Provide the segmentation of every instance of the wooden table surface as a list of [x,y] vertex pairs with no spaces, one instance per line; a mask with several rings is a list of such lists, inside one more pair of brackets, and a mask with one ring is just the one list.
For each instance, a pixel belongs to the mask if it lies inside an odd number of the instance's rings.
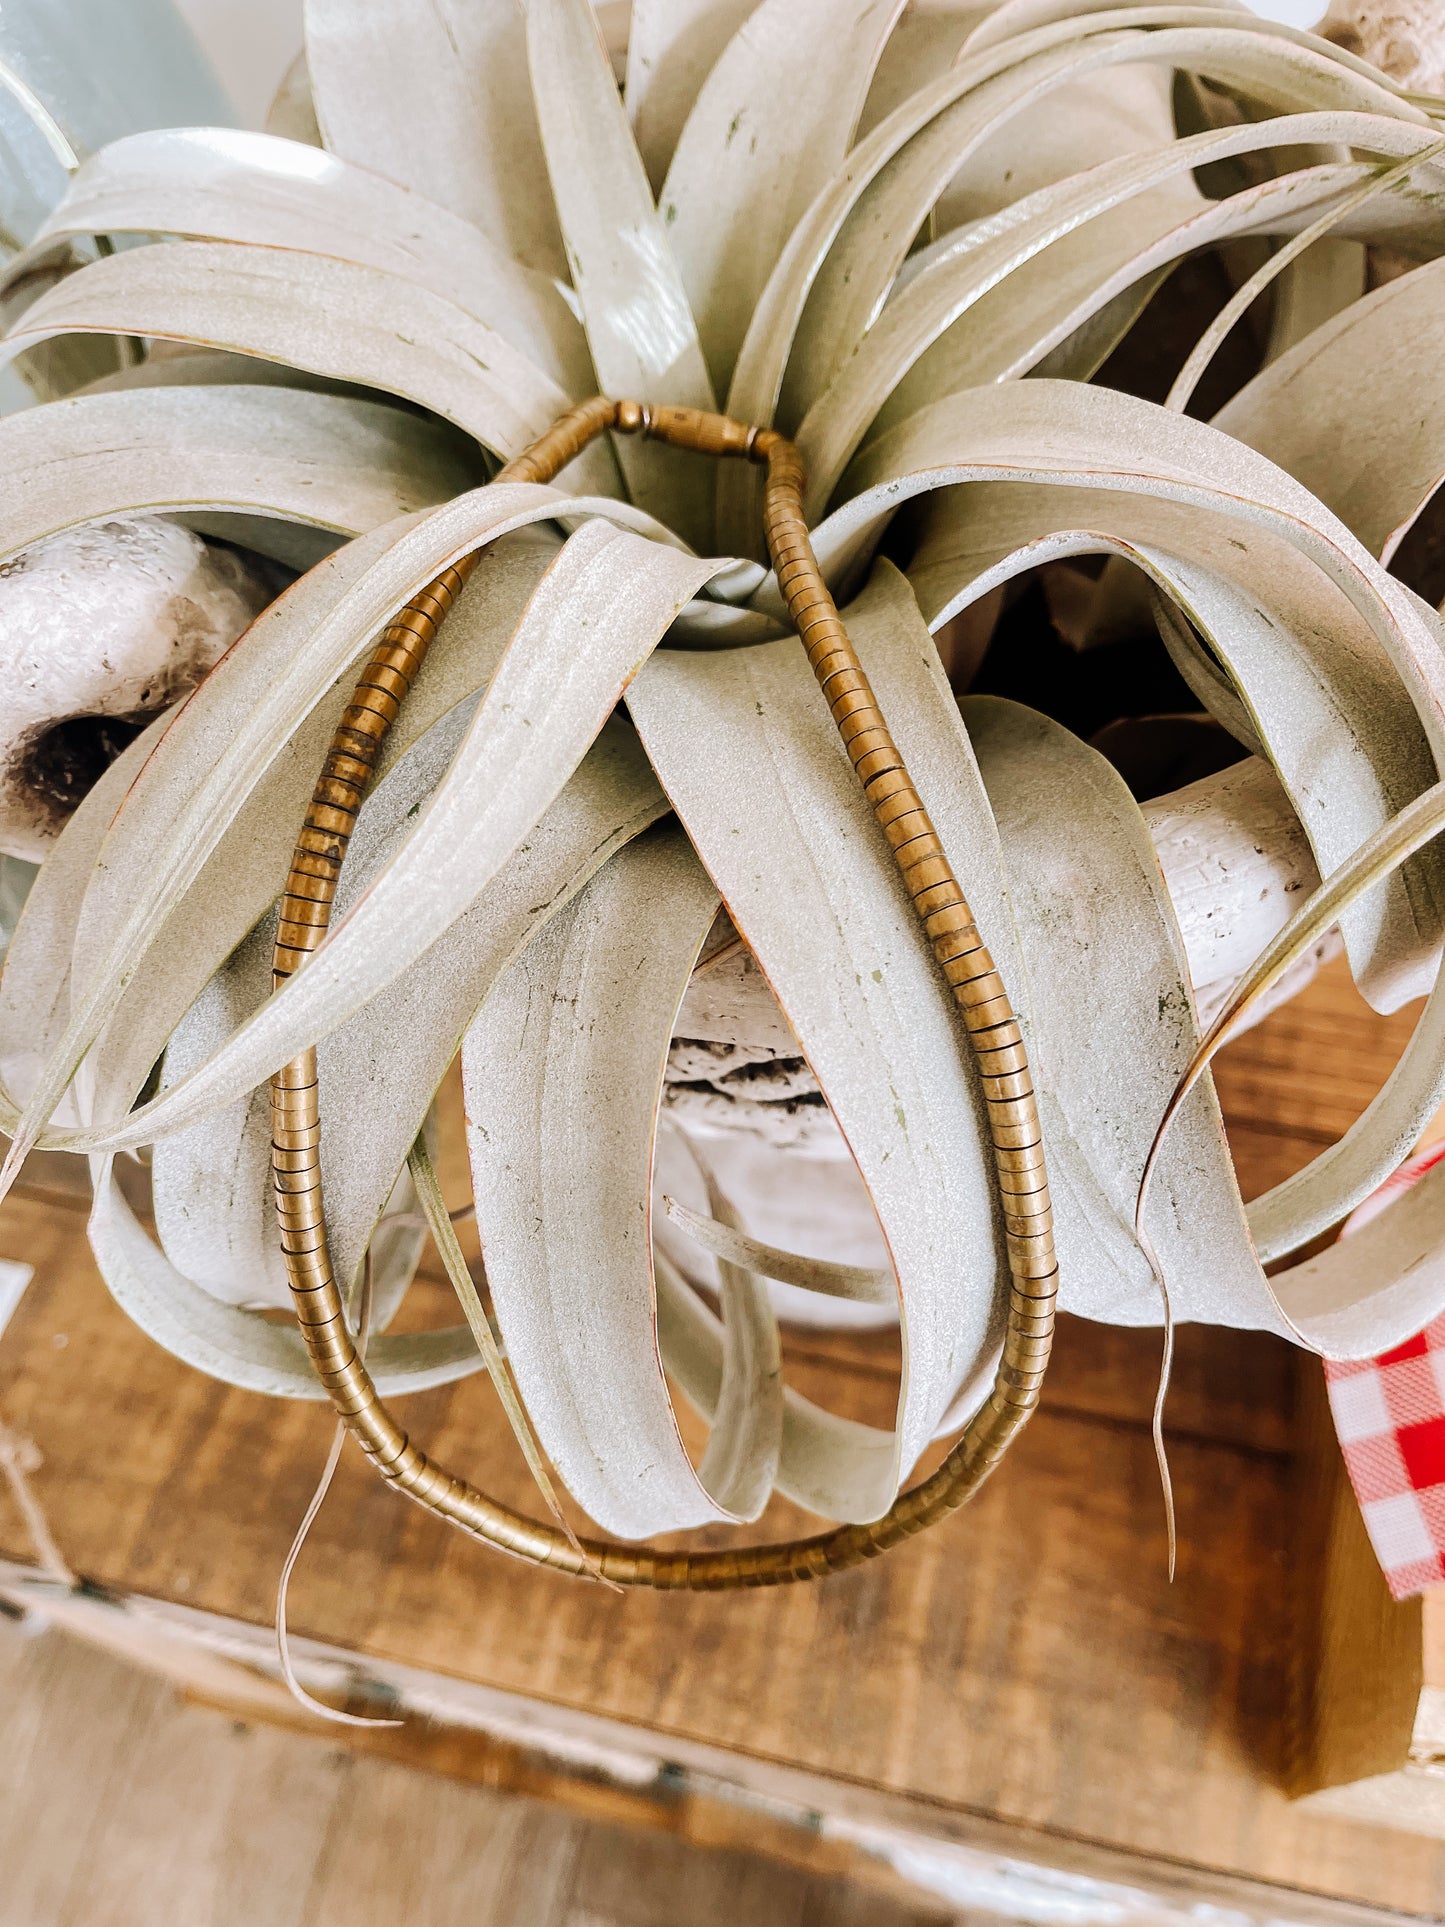
[[[953,1837],[1102,1847],[1407,1912],[1445,1914],[1445,1843],[1373,1830],[1292,1804],[1283,1790],[1292,1641],[1289,1599],[1292,1429],[1301,1374],[1318,1368],[1273,1338],[1185,1328],[1168,1422],[1181,1537],[1178,1582],[1167,1583],[1161,1503],[1148,1430],[1159,1336],[1064,1321],[1042,1410],[973,1507],[866,1569],[814,1586],[732,1597],[621,1595],[529,1571],[464,1540],[389,1493],[350,1450],[292,1585],[292,1626],[332,1644],[645,1730],[678,1754],[743,1762],[760,1785],[774,1768],[820,1777],[863,1810],[916,1815]],[[46,1458],[34,1485],[67,1560],[96,1583],[263,1626],[271,1620],[278,1568],[326,1452],[331,1423],[323,1409],[234,1392],[178,1365],[112,1307],[84,1248],[81,1210],[34,1191],[0,1211],[0,1255],[32,1262],[37,1276],[0,1345],[0,1417],[36,1440]],[[1336,967],[1229,1053],[1219,1081],[1248,1194],[1262,1189],[1337,1136],[1377,1088],[1416,1015],[1373,1017]],[[406,1417],[418,1437],[508,1500],[529,1505],[526,1477],[482,1380],[412,1399]],[[888,1361],[860,1344],[791,1341],[796,1381],[857,1416],[881,1416],[893,1397]],[[21,1521],[0,1498],[0,1556],[32,1558]],[[424,1281],[414,1295],[416,1318],[448,1319],[438,1286]],[[778,1504],[766,1524],[784,1530],[790,1509]]]

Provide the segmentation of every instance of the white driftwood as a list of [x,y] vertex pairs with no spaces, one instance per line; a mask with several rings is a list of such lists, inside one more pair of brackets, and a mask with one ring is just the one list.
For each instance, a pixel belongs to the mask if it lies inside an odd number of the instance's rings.
[[0,851],[30,860],[41,859],[89,783],[84,772],[71,770],[56,727],[90,717],[146,722],[194,686],[273,594],[277,584],[231,550],[213,547],[185,528],[154,518],[120,516],[49,538],[12,558],[0,571],[0,675],[7,692],[0,732]]
[[1437,0],[1333,0],[1320,32],[1348,51],[1360,55],[1412,90],[1435,93],[1445,92],[1445,17]]
[[[1143,808],[1179,924],[1202,1022],[1208,1024],[1233,985],[1320,880],[1305,832],[1273,770],[1259,758],[1251,758],[1147,804]],[[1304,974],[1289,981],[1287,996],[1302,988],[1322,959],[1318,956]]]

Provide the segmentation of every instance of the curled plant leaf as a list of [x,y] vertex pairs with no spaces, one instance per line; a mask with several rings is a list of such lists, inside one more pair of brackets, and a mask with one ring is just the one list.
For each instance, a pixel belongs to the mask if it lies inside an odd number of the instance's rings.
[[702,1249],[733,1264],[812,1292],[870,1303],[892,1303],[896,1287],[891,1273],[812,1258],[765,1244],[715,1216],[703,1216],[671,1197],[664,1199],[668,1216]]
[[319,131],[328,150],[450,209],[502,251],[545,274],[563,271],[565,260],[542,161],[537,120],[527,81],[525,42],[515,0],[389,0],[384,7],[357,5],[354,0],[304,0],[307,64]]
[[348,537],[450,497],[481,479],[462,439],[379,403],[229,383],[223,386],[78,396],[2,418],[0,430],[4,464],[0,495],[0,543],[7,558],[49,535],[124,511],[235,511]]
[[282,248],[340,258],[416,282],[475,316],[570,391],[592,385],[584,340],[558,289],[543,275],[523,267],[464,218],[361,167],[272,136],[226,129],[166,128],[121,139],[84,162],[30,248],[9,265],[4,280],[12,285],[76,236],[125,234],[172,236]]
[[72,275],[30,306],[5,339],[7,356],[61,335],[109,332],[144,335],[273,359],[331,379],[381,389],[432,410],[502,456],[517,452],[552,422],[568,400],[564,391],[521,353],[450,300],[363,264],[272,247],[197,242],[155,244],[98,260]]

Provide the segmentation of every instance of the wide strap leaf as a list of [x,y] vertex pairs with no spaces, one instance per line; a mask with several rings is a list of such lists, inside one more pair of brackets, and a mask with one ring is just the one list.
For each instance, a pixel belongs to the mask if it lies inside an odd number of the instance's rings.
[[[1135,1200],[1156,1124],[1200,1037],[1181,940],[1146,823],[1123,781],[1104,759],[1059,724],[1012,703],[980,696],[961,705],[996,818],[1010,898],[1031,991],[1033,1069],[1050,1169],[1067,1189],[1055,1205],[1062,1304],[1074,1312],[1123,1324],[1157,1323],[1163,1312],[1158,1290],[1132,1230]],[[1214,1092],[1201,1080],[1166,1147],[1145,1221],[1177,1316],[1227,1325],[1281,1329],[1249,1238]]]
[[71,236],[137,233],[290,248],[339,258],[401,276],[462,308],[499,334],[568,392],[581,396],[593,386],[583,333],[552,280],[522,265],[470,222],[436,201],[332,155],[266,134],[212,128],[177,128],[132,135],[85,160],[31,247],[5,270],[8,285]]
[[[111,1158],[93,1160],[94,1199],[87,1232],[102,1278],[121,1310],[157,1343],[189,1365],[227,1383],[270,1396],[322,1401],[326,1396],[296,1328],[222,1303],[178,1272],[161,1253],[115,1184]],[[480,1370],[481,1360],[467,1326],[412,1334],[376,1336],[368,1350],[368,1367],[383,1396],[395,1397],[449,1383]],[[383,1277],[380,1287],[390,1295],[391,1283]]]
[[682,128],[708,75],[737,30],[757,6],[760,0],[632,0],[628,34],[625,103],[637,145],[653,189],[660,189]]
[[[214,1060],[126,1119],[66,1140],[74,1148],[147,1142],[234,1099],[342,1021],[413,962],[487,886],[564,786],[637,669],[687,600],[718,566],[638,538],[601,522],[584,524],[543,579],[497,668],[458,757],[392,862],[311,960]],[[480,506],[494,504],[491,536],[515,524],[506,508],[551,495],[526,485],[499,485],[437,513],[425,545],[403,537],[372,573],[389,583],[409,581],[415,558],[440,551],[421,578],[431,580],[446,557],[443,531],[478,525]],[[357,616],[371,605],[352,590],[312,635],[310,648],[320,657],[322,640],[349,636],[348,651],[357,651]],[[82,1022],[115,993],[113,966],[97,972]],[[200,868],[193,845],[189,864],[168,885],[176,897]],[[400,918],[396,934],[383,945],[373,940]],[[204,819],[207,784],[191,806]]]
[[[520,0],[526,20],[527,51],[551,185],[594,364],[603,391],[613,396],[710,408],[715,404],[691,307],[643,167],[588,0]],[[711,473],[695,456],[630,436],[619,441],[618,453],[633,499],[698,547],[711,543]]]
[[680,831],[657,831],[617,855],[571,908],[557,916],[503,977],[466,1035],[463,1068],[478,1229],[496,1313],[518,1385],[545,1449],[574,1496],[604,1529],[632,1538],[734,1515],[701,1484],[681,1443],[661,1367],[655,1335],[649,1209],[653,1142],[665,1060],[676,1009],[717,907],[717,893]]
[[[937,75],[911,94],[862,141],[797,224],[755,308],[729,394],[729,409],[748,419],[771,420],[804,307],[846,234],[854,213],[896,158],[974,91],[1033,56],[1054,56],[1056,64],[1067,65],[1078,57],[1071,43],[1080,37],[1072,23],[1063,23],[971,57],[966,51],[951,70]],[[926,196],[911,230],[902,238],[898,261],[904,258],[932,201]],[[952,128],[943,135],[946,151],[956,152]],[[945,173],[932,190],[936,194],[948,177]],[[1126,18],[1117,14],[1111,25]]]
[[[658,654],[635,681],[627,702],[654,767],[799,1040],[871,1193],[899,1278],[906,1347],[894,1481],[914,1463],[963,1382],[991,1369],[1001,1313],[1002,1259],[979,1097],[964,1035],[801,648],[792,640],[710,657]],[[932,648],[902,581],[882,570],[874,586],[847,611],[849,630],[861,652],[875,630],[911,629],[914,647]],[[951,860],[968,874],[968,851],[954,848]]]
[[[870,440],[945,393],[1034,371],[1085,380],[1137,314],[1160,277],[1185,256],[1238,237],[1290,234],[1342,202],[1375,172],[1374,164],[1363,162],[1314,167],[1260,183],[1179,220],[1177,203],[1157,189],[1130,198],[1053,241],[982,294],[920,354],[890,393],[866,433]],[[1341,226],[1366,238],[1414,236],[1418,243],[1445,233],[1445,208],[1427,196],[1386,193]],[[1066,359],[1070,335],[1092,336],[1100,322],[1108,325],[1102,341],[1089,343],[1086,360]],[[1358,248],[1355,242],[1339,241],[1338,248]],[[1297,306],[1296,318],[1302,326],[1307,317]]]
[[1382,1212],[1314,1258],[1273,1276],[1270,1285],[1294,1337],[1329,1357],[1352,1359],[1374,1358],[1416,1336],[1437,1315],[1445,1291],[1445,1187],[1438,1166],[1400,1194]]
[[[120,333],[193,343],[277,360],[330,378],[379,389],[430,408],[503,457],[516,453],[543,432],[567,405],[566,393],[499,335],[445,298],[376,268],[288,249],[182,241],[127,250],[83,267],[30,306],[6,337],[2,353],[9,359],[38,342],[71,333]],[[610,464],[603,450],[580,458],[578,472],[605,487]]]
[[316,115],[327,149],[449,208],[518,260],[547,274],[565,276],[567,264],[547,186],[517,0],[305,0],[306,51]]
[[1321,112],[1292,115],[1259,124],[1206,132],[1142,155],[1128,154],[1026,198],[992,220],[961,231],[952,243],[934,252],[925,265],[890,301],[822,394],[812,404],[796,435],[809,464],[810,502],[819,513],[887,396],[931,344],[1005,277],[1077,225],[1166,184],[1206,162],[1265,148],[1314,141],[1352,141],[1393,155],[1427,148],[1434,139],[1429,128],[1385,117]]
[[[117,918],[103,958],[96,958],[63,1040],[31,1099],[38,1113],[22,1128],[8,1093],[0,1093],[0,1126],[27,1138],[32,1125],[42,1125],[112,1013],[165,918],[182,901],[261,779],[387,619],[452,560],[520,527],[551,519],[569,507],[584,515],[610,505],[565,499],[552,489],[500,484],[458,498],[422,517],[374,531],[325,561],[273,603],[182,707],[182,733],[162,737],[157,751],[179,792],[149,826],[135,795],[127,826],[139,831],[143,885],[129,872],[116,893]],[[148,801],[159,796],[157,779],[142,792]],[[249,700],[235,703],[239,686]]]
[[[961,602],[1034,565],[1069,554],[1111,552],[1146,573],[1173,602],[1159,611],[1161,632],[1180,672],[1204,705],[1245,744],[1269,754],[1324,870],[1331,869],[1431,780],[1432,768],[1399,678],[1368,625],[1296,551],[1261,531],[1142,495],[985,484],[962,500],[945,496],[930,509],[910,574],[932,621],[943,621]],[[1412,897],[1404,879],[1394,900],[1380,891],[1349,907],[1344,926],[1362,986],[1392,1009],[1433,982],[1432,912],[1428,896]]]
[[[318,1049],[323,1172],[333,1264],[339,1276],[350,1281],[465,1030],[499,973],[619,846],[665,811],[665,801],[626,722],[613,718],[534,830],[487,890],[420,959],[322,1041]],[[236,1249],[261,1202],[271,1212],[270,1116],[256,1118],[245,1099],[189,1128],[159,1140],[152,1153],[158,1220],[170,1255],[197,1278],[202,1274],[172,1239],[179,1230],[187,1252],[205,1247],[195,1213],[241,1225],[218,1241]],[[450,763],[470,719],[463,705],[442,720],[379,784],[359,817],[336,906],[344,915],[382,870]],[[217,1052],[271,994],[269,966],[275,919],[266,918],[256,945],[262,971],[252,967],[249,942],[221,971],[174,1035],[167,1053],[166,1079],[173,1082]],[[165,1202],[170,1192],[189,1201],[191,1216],[183,1228]]]
[[133,509],[172,513],[231,509],[351,536],[477,485],[476,452],[455,432],[381,403],[259,386],[222,385],[77,396],[0,418],[0,552],[5,558],[59,531]]
[[[1256,376],[1215,418],[1216,426],[1276,461],[1335,512],[1372,553],[1388,562],[1408,528],[1445,478],[1445,372],[1431,346],[1445,294],[1445,263],[1438,260],[1391,281],[1322,326]],[[1349,461],[1339,459],[1344,445],[1350,448]]]
[[[1240,85],[1247,95],[1288,109],[1357,110],[1425,125],[1425,116],[1402,101],[1364,64],[1248,14],[1194,8],[1125,6],[1077,20],[1049,15],[1038,26],[993,43],[977,34],[953,68],[918,88],[866,138],[800,220],[753,312],[729,395],[728,410],[741,418],[771,422],[806,304],[815,290],[824,313],[835,299],[855,320],[828,337],[852,346],[868,328],[933,202],[980,132],[978,108],[968,96],[1000,80],[991,97],[1005,112],[1020,87],[1060,85],[1097,67],[1168,58]],[[729,468],[719,478],[720,540],[746,554],[757,522],[753,477]],[[841,366],[831,346],[824,353],[818,379]]]
[[902,0],[854,0],[843,22],[835,0],[763,0],[742,25],[708,76],[682,130],[660,197],[662,213],[693,311],[714,387],[725,393],[754,305],[794,225],[845,158],[881,49],[902,7]]
[[[1023,127],[1026,133],[1047,117],[1071,126],[1067,109],[1071,91],[1130,80],[1145,37],[1122,32],[1050,48],[989,75],[998,57],[979,63],[964,56],[959,69],[986,74],[934,116],[879,167],[858,196],[814,280],[788,358],[780,419],[793,429],[852,356],[878,317],[925,221],[937,228],[939,249],[949,245],[949,231],[965,223],[957,240],[965,246],[968,227],[986,220],[974,239],[1011,227],[1018,218],[1013,205],[1027,200],[1030,189],[992,191],[991,157]],[[1086,129],[1066,137],[1066,153],[1057,157],[1067,174],[1121,151],[1118,114],[1113,129]],[[978,209],[949,218],[938,206],[951,182],[960,194],[972,188]],[[1090,132],[1114,141],[1097,152],[1087,152],[1084,137]],[[927,252],[909,267],[914,274],[931,258]]]
[[[1097,489],[1170,507],[1176,533],[1168,545],[1177,555],[1209,542],[1204,559],[1227,576],[1252,555],[1282,569],[1281,586],[1307,590],[1318,614],[1295,640],[1327,661],[1334,642],[1341,708],[1362,740],[1374,740],[1371,764],[1380,793],[1397,809],[1428,785],[1445,744],[1438,620],[1378,566],[1347,530],[1290,477],[1212,428],[1121,394],[1074,383],[1037,380],[955,395],[923,411],[874,445],[849,478],[860,493],[816,532],[817,552],[836,573],[874,540],[883,518],[913,496],[964,481],[1004,481]],[[1431,858],[1407,882],[1396,877],[1377,896],[1364,931],[1356,924],[1356,972],[1367,992],[1387,1009],[1428,987],[1441,925]],[[1322,802],[1311,829],[1323,873],[1361,839],[1347,837],[1338,852],[1326,847],[1328,813]],[[1373,695],[1366,713],[1358,706],[1346,657],[1368,672]],[[1064,508],[1063,527],[1078,527],[1078,516]],[[1382,727],[1382,703],[1395,720]]]
[[[707,1444],[698,1471],[699,1481],[730,1513],[745,1519],[759,1517],[767,1504],[780,1469],[785,1419],[785,1395],[778,1316],[766,1278],[729,1257],[717,1260],[722,1331],[721,1366]],[[715,1221],[732,1230],[741,1228],[738,1213],[694,1143],[692,1152],[703,1177]]]
[[[794,1388],[785,1385],[777,1476],[777,1492],[823,1517],[846,1522],[868,1522],[887,1510],[898,1487],[896,1435],[837,1415],[802,1397]],[[712,1422],[720,1411],[724,1385],[726,1343],[723,1323],[660,1250],[656,1254],[657,1318],[659,1344],[669,1374],[693,1406]]]
[[[325,751],[352,691],[344,678],[297,728],[225,830],[212,856],[159,929],[86,1062],[95,1121],[124,1116],[170,1034],[221,963],[276,900]],[[261,658],[285,643],[274,631],[256,636],[196,703],[177,718],[176,737],[159,748],[117,815],[77,922],[72,951],[82,983],[104,958],[127,911],[128,876],[153,839],[185,808],[207,740],[215,741],[229,713],[237,727],[271,666]],[[461,594],[388,739],[380,771],[407,760],[414,744],[488,681],[558,545],[544,531],[524,530],[491,545]],[[286,627],[294,636],[307,619],[305,609],[293,609]],[[245,1004],[222,1029],[225,1036],[251,1007]],[[256,1002],[271,991],[269,975],[256,993]]]

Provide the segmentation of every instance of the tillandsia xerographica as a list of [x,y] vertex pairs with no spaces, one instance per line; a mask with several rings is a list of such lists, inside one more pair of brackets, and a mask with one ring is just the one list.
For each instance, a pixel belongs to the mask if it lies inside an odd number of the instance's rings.
[[[852,1530],[815,1543],[868,1548],[927,1509],[902,1488],[933,1439],[984,1420],[1006,1323],[1046,1348],[1047,1309],[1018,1305],[1018,1241],[1052,1239],[1064,1308],[1127,1324],[1178,1316],[1275,1331],[1340,1356],[1382,1350],[1445,1306],[1444,1165],[1344,1243],[1265,1278],[1394,1171],[1445,1094],[1441,945],[1445,663],[1426,511],[1445,470],[1445,106],[1339,46],[1237,8],[931,0],[634,0],[308,0],[306,53],[266,135],[177,129],[122,139],[86,160],[37,239],[7,270],[8,354],[54,381],[61,341],[141,343],[114,371],[0,423],[0,547],[11,558],[108,519],[162,516],[297,573],[186,699],[150,720],[57,827],[0,978],[7,1180],[37,1145],[91,1157],[94,1255],[116,1300],[161,1343],[206,1372],[283,1397],[392,1397],[489,1366],[531,1458],[617,1540],[760,1514],[774,1489]],[[1398,1071],[1341,1143],[1244,1210],[1200,1045],[1335,944],[1377,1009],[1433,992]],[[849,720],[865,687],[1001,983],[1022,1071],[986,1057]],[[893,1430],[842,1421],[783,1383],[778,1314],[899,1322],[904,1361]],[[315,1179],[336,1306],[369,1276],[374,1332],[361,1378],[262,1309],[300,1301],[293,1176]],[[796,447],[804,531],[857,659],[846,703],[808,635],[827,594],[800,601],[762,461],[699,458],[722,413],[740,454]],[[1058,693],[1106,661],[1162,690],[1207,765],[1180,788],[1107,726],[1141,714],[1138,690],[1071,712]],[[516,1530],[536,1556],[661,1585],[809,1576],[831,1553],[711,1566]],[[429,1150],[434,1098],[459,1054],[487,1307],[454,1246]],[[387,1332],[432,1227],[468,1323],[408,1337]],[[557,473],[507,466],[591,395],[610,398]],[[150,1146],[156,1237],[117,1188],[114,1158]],[[460,1486],[428,1468],[407,1489],[504,1541]],[[1002,1141],[992,1101],[1035,1094],[1038,1141]],[[672,1387],[712,1422],[700,1463],[681,1444]],[[410,1447],[378,1421],[368,1447],[393,1475]]]

